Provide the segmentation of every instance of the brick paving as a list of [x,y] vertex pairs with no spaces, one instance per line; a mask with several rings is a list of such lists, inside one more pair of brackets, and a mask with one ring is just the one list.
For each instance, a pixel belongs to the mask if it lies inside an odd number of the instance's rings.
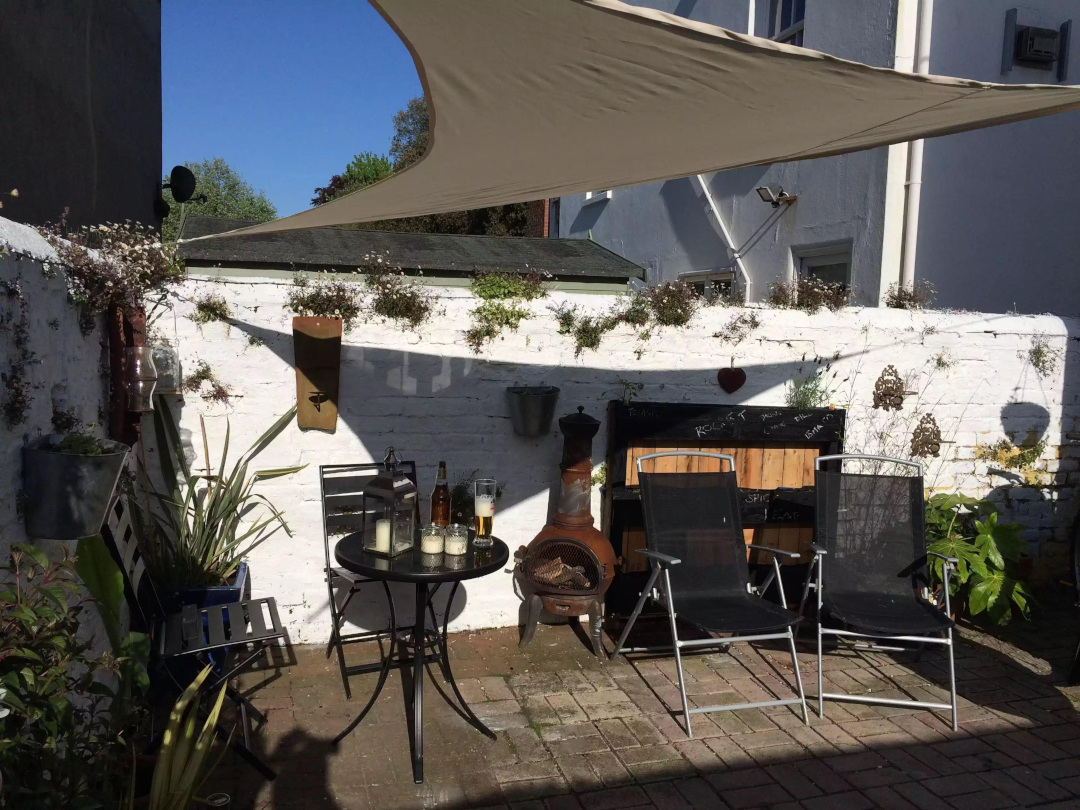
[[[425,685],[425,785],[412,784],[403,694],[409,678],[395,671],[374,710],[337,751],[328,742],[365,703],[377,675],[353,677],[353,699],[346,702],[334,662],[319,648],[295,647],[295,665],[259,670],[241,684],[268,717],[256,745],[281,773],[274,783],[262,783],[249,769],[227,757],[213,784],[233,794],[236,808],[512,808],[516,810],[601,810],[623,808],[918,808],[1080,807],[1080,687],[1064,687],[1064,676],[1080,624],[1080,612],[1061,596],[1043,604],[1042,620],[991,636],[966,630],[957,651],[961,730],[953,732],[944,714],[900,708],[826,702],[825,720],[812,713],[809,727],[788,707],[695,715],[690,740],[669,710],[680,706],[672,659],[597,662],[579,634],[564,626],[541,627],[529,648],[518,649],[516,628],[452,635],[451,656],[459,686],[477,714],[499,733],[495,742],[480,735],[438,696],[439,674]],[[929,651],[922,657],[848,652],[826,654],[825,689],[947,701],[945,660]],[[761,699],[767,687],[782,690],[792,668],[785,650],[735,645],[731,651],[689,656],[684,664],[693,705]],[[800,645],[800,664],[808,695],[816,694],[816,660],[808,645]],[[371,660],[373,646],[350,649],[352,661]]]

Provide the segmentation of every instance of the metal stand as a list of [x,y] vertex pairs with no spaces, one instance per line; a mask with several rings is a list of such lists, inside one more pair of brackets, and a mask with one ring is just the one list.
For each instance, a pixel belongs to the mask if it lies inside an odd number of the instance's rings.
[[[390,651],[380,664],[350,668],[349,673],[380,670],[380,676],[374,692],[365,707],[333,741],[335,746],[355,729],[374,705],[384,686],[391,667],[412,667],[412,696],[408,707],[411,711],[410,743],[414,780],[418,784],[423,783],[423,685],[424,665],[438,661],[444,677],[454,693],[457,705],[439,688],[440,694],[472,725],[493,740],[497,736],[473,712],[464,699],[453,676],[448,653],[448,621],[453,600],[460,583],[454,581],[440,630],[433,602],[441,582],[430,588],[427,582],[416,582],[415,586],[415,620],[412,628],[398,628],[392,617],[390,637]],[[411,650],[411,655],[395,660],[395,649],[398,645]],[[429,616],[433,627],[430,631],[427,626]]]

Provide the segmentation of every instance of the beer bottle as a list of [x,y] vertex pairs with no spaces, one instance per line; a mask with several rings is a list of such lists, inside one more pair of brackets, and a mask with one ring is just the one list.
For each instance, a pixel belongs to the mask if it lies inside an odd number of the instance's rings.
[[445,527],[451,523],[451,498],[447,480],[447,469],[445,461],[440,461],[435,486],[431,496],[431,508],[430,523]]

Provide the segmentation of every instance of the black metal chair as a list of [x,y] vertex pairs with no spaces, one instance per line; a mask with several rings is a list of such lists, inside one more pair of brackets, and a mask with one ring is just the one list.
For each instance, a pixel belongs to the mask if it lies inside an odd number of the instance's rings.
[[[335,565],[332,557],[331,540],[361,530],[363,522],[363,488],[385,467],[381,461],[349,464],[323,465],[319,468],[323,523],[325,571],[332,625],[326,652],[328,658],[336,649],[341,677],[347,699],[351,699],[350,676],[380,670],[380,664],[370,664],[347,666],[343,646],[364,641],[388,639],[397,625],[395,605],[387,581],[380,581],[389,606],[390,620],[389,627],[382,630],[341,633],[345,610],[364,585],[374,581],[347,571]],[[415,461],[403,461],[398,464],[413,483],[417,483]]]
[[[691,715],[698,713],[801,704],[804,722],[809,722],[792,629],[802,618],[787,608],[777,555],[798,559],[797,553],[745,543],[741,521],[738,486],[732,456],[694,451],[676,451],[644,455],[637,459],[647,547],[638,551],[649,559],[653,572],[617,643],[613,656],[620,653],[647,599],[658,599],[667,611],[673,646],[628,648],[625,653],[673,650],[678,673],[683,712],[688,736],[692,736]],[[680,653],[686,649],[786,638],[791,653],[798,697],[729,705],[689,708]],[[669,456],[692,456],[727,461],[731,472],[643,473],[642,462]],[[773,554],[773,570],[758,589],[750,584],[747,548]],[[732,635],[689,640],[679,638],[677,617],[707,632]],[[773,582],[778,589],[781,605],[760,598]],[[654,587],[662,591],[662,600],[654,595]]]
[[[924,530],[923,469],[920,463],[879,456],[847,454],[816,458],[816,524],[814,553],[803,596],[804,605],[811,587],[815,588],[818,608],[818,710],[823,718],[825,699],[883,705],[951,710],[953,730],[957,729],[957,702],[952,621],[950,616],[949,577],[958,560],[927,550]],[[824,692],[822,670],[824,636],[882,651],[902,651],[909,649],[896,643],[945,645],[949,658],[951,700],[950,704]],[[842,472],[845,460],[898,465],[917,470],[917,475],[858,474]],[[927,566],[928,555],[944,559],[943,611],[930,600]],[[835,472],[821,467],[831,462],[837,466]],[[892,642],[885,646],[872,641]]]
[[[222,684],[226,684],[226,695],[236,706],[240,715],[242,740],[231,739],[230,747],[269,781],[276,777],[276,772],[251,750],[252,720],[261,725],[267,718],[228,682],[245,670],[269,648],[283,641],[288,645],[287,631],[281,625],[275,599],[262,598],[201,608],[191,604],[182,606],[180,611],[169,613],[165,611],[143,561],[123,498],[118,496],[110,507],[101,534],[122,572],[134,623],[147,629],[151,636],[151,651],[161,662],[179,690],[186,685],[184,677],[176,672],[180,665],[195,661],[191,674],[207,664],[215,664],[210,655],[221,651],[225,656],[225,666],[215,667],[216,680],[206,685],[204,694],[214,694]],[[250,644],[254,649],[231,667],[227,666],[229,653]],[[217,734],[228,739],[232,736],[218,724]]]

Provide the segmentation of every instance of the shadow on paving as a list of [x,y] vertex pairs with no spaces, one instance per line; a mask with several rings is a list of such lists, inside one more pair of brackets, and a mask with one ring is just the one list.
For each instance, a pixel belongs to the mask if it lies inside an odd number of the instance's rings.
[[[640,807],[671,808],[915,808],[1080,807],[1080,688],[1064,686],[1063,676],[1080,621],[1080,610],[1051,594],[1035,622],[992,635],[964,630],[956,652],[961,730],[953,733],[944,714],[852,703],[826,703],[824,720],[812,714],[809,728],[788,707],[694,715],[692,740],[668,710],[680,704],[673,660],[662,657],[600,663],[579,636],[566,626],[541,626],[531,646],[519,649],[517,628],[452,635],[451,656],[457,680],[471,706],[499,735],[495,742],[482,737],[445,703],[430,682],[425,691],[425,784],[412,784],[404,694],[409,682],[395,673],[365,722],[335,750],[329,742],[366,702],[376,676],[353,678],[354,699],[346,702],[335,664],[319,647],[297,647],[297,666],[253,673],[242,686],[260,684],[252,698],[270,717],[257,738],[257,748],[280,772],[274,783],[263,783],[249,768],[229,757],[214,779],[213,788],[231,793],[238,808],[457,808],[494,806],[546,810]],[[783,650],[738,645],[731,653],[687,655],[685,665],[690,700],[695,706],[764,698],[770,691],[790,693],[790,658]],[[928,652],[922,657],[832,652],[825,655],[826,689],[946,700],[944,661]],[[816,694],[816,657],[807,643],[798,655],[808,694]],[[1020,635],[1048,656],[1008,646],[1001,638]],[[349,650],[354,662],[375,657],[372,646]]]

